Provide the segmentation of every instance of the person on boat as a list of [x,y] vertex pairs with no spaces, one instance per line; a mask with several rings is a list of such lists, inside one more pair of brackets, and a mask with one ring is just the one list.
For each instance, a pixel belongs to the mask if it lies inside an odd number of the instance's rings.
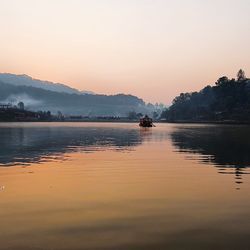
[[139,126],[144,127],[152,127],[153,125],[153,120],[146,115],[145,114],[144,118],[142,118],[141,117]]

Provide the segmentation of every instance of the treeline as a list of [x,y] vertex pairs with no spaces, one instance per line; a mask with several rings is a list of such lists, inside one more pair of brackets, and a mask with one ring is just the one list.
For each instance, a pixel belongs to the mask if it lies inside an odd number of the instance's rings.
[[244,71],[240,70],[237,75],[237,79],[230,79],[225,76],[219,78],[216,82],[214,86],[207,86],[198,92],[182,93],[174,99],[172,105],[161,113],[161,118],[171,122],[186,121],[229,121],[250,122],[250,79],[246,78]]
[[54,121],[58,120],[58,117],[52,116],[50,111],[42,111],[36,112],[24,110],[21,110],[15,107],[11,108],[5,109],[0,108],[0,122],[19,122],[24,121],[22,122],[31,121]]

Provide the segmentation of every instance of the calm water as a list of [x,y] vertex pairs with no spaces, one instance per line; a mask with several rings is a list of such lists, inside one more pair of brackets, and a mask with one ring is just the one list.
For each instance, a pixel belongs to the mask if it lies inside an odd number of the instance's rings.
[[67,123],[31,123],[15,124],[1,123],[0,128],[0,249],[9,250],[103,250],[163,250],[167,249],[190,250],[233,249],[250,250],[250,126],[183,125],[157,124],[157,128],[141,129],[135,124]]

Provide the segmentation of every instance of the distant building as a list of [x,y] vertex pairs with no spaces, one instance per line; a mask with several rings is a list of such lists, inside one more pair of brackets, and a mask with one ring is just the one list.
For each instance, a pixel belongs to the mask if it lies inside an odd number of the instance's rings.
[[24,103],[23,102],[19,102],[18,105],[17,105],[20,110],[24,110]]
[[12,105],[8,103],[9,104],[1,104],[0,102],[0,109],[9,109],[13,107]]
[[63,120],[64,118],[63,113],[62,115],[61,111],[58,111],[57,113],[57,117],[59,120]]

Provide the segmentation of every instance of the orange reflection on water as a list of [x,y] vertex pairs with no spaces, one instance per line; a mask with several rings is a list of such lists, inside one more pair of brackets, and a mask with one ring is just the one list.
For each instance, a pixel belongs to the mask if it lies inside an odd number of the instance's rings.
[[5,187],[0,193],[0,216],[1,220],[0,237],[0,249],[175,249],[214,249],[232,249],[237,244],[244,248],[248,243],[248,239],[243,237],[250,228],[250,223],[244,219],[249,217],[249,178],[242,184],[240,192],[236,190],[233,176],[220,175],[215,167],[205,165],[194,160],[187,160],[188,153],[177,154],[170,140],[157,140],[154,136],[154,132],[150,132],[144,143],[129,151],[121,151],[107,150],[88,153],[78,152],[66,153],[67,160],[47,162],[42,164],[32,164],[28,167],[18,167],[0,168],[0,185]]

